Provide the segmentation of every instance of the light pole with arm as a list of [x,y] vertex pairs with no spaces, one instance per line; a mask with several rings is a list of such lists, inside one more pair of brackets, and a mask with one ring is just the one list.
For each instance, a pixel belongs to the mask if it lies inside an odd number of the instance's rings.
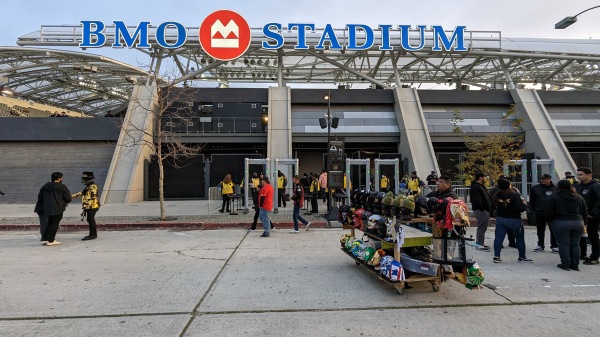
[[579,13],[574,16],[568,16],[563,19],[557,23],[555,25],[555,29],[564,29],[568,27],[574,23],[577,22],[577,16],[578,16],[588,11],[596,8],[600,8],[600,5],[599,5],[587,9]]
[[[326,116],[328,133],[327,136],[327,143],[328,163],[331,161],[329,150],[330,139],[331,135],[331,126],[332,122],[331,109],[331,93],[329,90],[328,93],[324,98],[327,100],[327,114]],[[332,193],[330,185],[330,178],[329,167],[327,167],[327,189],[328,193],[327,200],[327,209],[329,213],[332,203]]]

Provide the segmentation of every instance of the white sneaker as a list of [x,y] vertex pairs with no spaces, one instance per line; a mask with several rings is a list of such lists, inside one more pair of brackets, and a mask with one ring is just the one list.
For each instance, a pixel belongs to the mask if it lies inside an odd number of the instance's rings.
[[535,252],[537,252],[544,251],[544,247],[540,246],[538,246],[532,250]]
[[293,230],[289,232],[293,234],[297,234],[300,232],[297,230]]
[[557,248],[552,248],[551,251],[552,249],[552,253],[559,253],[559,249]]
[[53,242],[49,242],[48,241],[47,246],[51,246],[60,245],[61,243],[62,242],[54,241]]
[[312,222],[308,222],[305,226],[306,231],[308,231],[310,227],[311,223]]
[[42,245],[47,245],[48,241],[42,241]]

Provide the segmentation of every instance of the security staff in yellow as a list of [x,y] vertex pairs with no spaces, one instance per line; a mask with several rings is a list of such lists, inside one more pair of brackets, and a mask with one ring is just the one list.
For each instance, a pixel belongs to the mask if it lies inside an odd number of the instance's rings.
[[231,174],[226,174],[223,181],[220,184],[222,196],[223,203],[221,208],[219,211],[220,213],[224,213],[225,207],[227,212],[230,212],[230,203],[229,196],[234,193],[234,184],[231,177]]
[[286,207],[285,188],[287,184],[287,178],[279,169],[278,172],[277,182],[278,194],[278,207]]
[[93,172],[82,172],[82,183],[86,185],[83,191],[77,193],[70,196],[74,199],[81,197],[82,201],[82,221],[84,216],[85,216],[89,226],[89,235],[82,238],[82,240],[92,240],[97,238],[97,225],[95,220],[95,216],[100,207],[98,188],[94,181],[95,178]]
[[388,190],[388,186],[390,181],[388,177],[386,175],[382,175],[380,181],[380,188],[381,192],[387,192]]
[[408,186],[409,194],[412,195],[421,195],[421,188],[425,186],[424,182],[418,177],[416,171],[412,171],[410,177],[408,181]]
[[312,196],[311,199],[311,213],[318,213],[318,198],[320,190],[320,186],[317,173],[313,173],[311,177],[311,181],[310,188],[309,190]]

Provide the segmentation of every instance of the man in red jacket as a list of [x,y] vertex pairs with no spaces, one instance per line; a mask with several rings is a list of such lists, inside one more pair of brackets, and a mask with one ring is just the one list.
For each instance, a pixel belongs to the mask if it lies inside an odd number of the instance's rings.
[[262,177],[262,187],[259,193],[259,205],[260,209],[259,214],[259,218],[260,218],[264,228],[264,233],[260,236],[265,237],[270,237],[271,221],[269,218],[269,214],[273,211],[273,204],[274,190],[272,185],[271,185],[268,177]]

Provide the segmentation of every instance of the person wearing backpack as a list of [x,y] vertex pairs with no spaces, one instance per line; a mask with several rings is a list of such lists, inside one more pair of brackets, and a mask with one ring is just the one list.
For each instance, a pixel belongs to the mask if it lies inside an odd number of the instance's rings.
[[89,226],[89,235],[82,238],[83,241],[97,239],[97,225],[95,220],[95,216],[100,207],[98,188],[94,181],[95,178],[93,172],[86,172],[88,171],[82,173],[82,183],[86,185],[83,191],[77,193],[70,196],[74,199],[81,197],[82,201],[82,207],[83,211],[82,216],[85,216]]
[[577,193],[582,196],[586,203],[588,212],[586,224],[586,229],[591,245],[591,254],[586,259],[587,251],[587,244],[586,239],[582,237],[580,242],[581,250],[581,255],[584,259],[583,265],[599,265],[600,249],[599,227],[600,221],[600,184],[597,180],[593,178],[591,169],[584,167],[577,169],[577,177],[579,182],[576,186]]
[[527,258],[525,252],[526,248],[524,238],[524,229],[522,224],[521,213],[526,210],[526,204],[519,194],[515,193],[511,188],[510,182],[506,179],[498,179],[498,185],[499,191],[492,197],[492,203],[496,209],[496,225],[494,245],[494,253],[493,262],[498,263],[502,262],[500,254],[505,237],[507,232],[511,232],[514,234],[519,254],[518,262],[533,262],[533,260]]
[[477,172],[474,176],[474,180],[471,185],[469,194],[472,209],[477,222],[476,242],[479,246],[478,249],[485,251],[489,251],[491,247],[484,245],[485,237],[485,233],[487,230],[489,222],[491,209],[491,202],[486,186],[485,188],[486,177],[483,172]]

